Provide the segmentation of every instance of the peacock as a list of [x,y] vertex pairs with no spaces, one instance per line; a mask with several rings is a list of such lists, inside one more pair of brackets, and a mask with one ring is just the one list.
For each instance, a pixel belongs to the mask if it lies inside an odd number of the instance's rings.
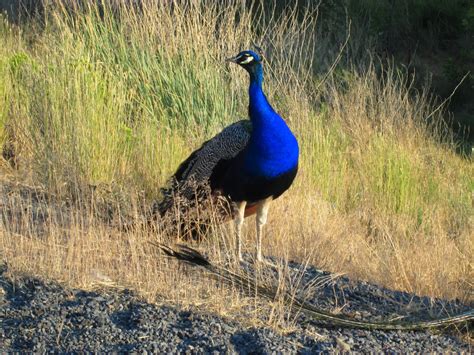
[[[293,183],[298,171],[299,148],[297,139],[280,115],[273,109],[263,91],[263,55],[250,50],[245,50],[226,60],[240,66],[248,72],[250,80],[249,89],[249,103],[248,112],[250,120],[241,120],[226,127],[218,134],[206,142],[181,163],[166,187],[161,190],[162,199],[156,206],[157,211],[162,217],[175,211],[190,210],[218,197],[227,202],[228,208],[221,208],[220,212],[226,220],[234,218],[236,231],[236,257],[242,261],[241,231],[245,217],[256,214],[256,230],[257,234],[256,251],[256,261],[263,261],[261,244],[264,224],[266,224],[270,203],[284,193]],[[193,225],[194,231],[203,223],[199,222]]]

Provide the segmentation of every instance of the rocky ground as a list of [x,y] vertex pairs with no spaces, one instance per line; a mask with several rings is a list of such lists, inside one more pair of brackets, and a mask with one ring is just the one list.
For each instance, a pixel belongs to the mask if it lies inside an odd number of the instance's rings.
[[[452,330],[434,332],[368,331],[333,327],[317,323],[299,316],[296,328],[292,333],[284,335],[267,328],[250,328],[231,320],[195,309],[188,311],[172,305],[154,305],[141,300],[129,291],[106,290],[98,292],[87,292],[82,290],[66,289],[55,283],[28,277],[8,278],[3,270],[0,276],[0,351],[53,351],[62,352],[95,351],[140,351],[144,350],[170,353],[309,353],[339,350],[345,351],[430,352],[472,352],[466,331]],[[399,313],[405,314],[416,313],[419,320],[420,313],[438,316],[466,311],[470,308],[457,302],[449,302],[418,297],[404,293],[385,289],[363,282],[357,282],[341,277],[318,288],[311,294],[311,302],[325,309],[334,309],[339,303],[345,311],[371,320]],[[327,280],[328,274],[309,268],[305,273],[306,280],[312,280],[316,277]]]

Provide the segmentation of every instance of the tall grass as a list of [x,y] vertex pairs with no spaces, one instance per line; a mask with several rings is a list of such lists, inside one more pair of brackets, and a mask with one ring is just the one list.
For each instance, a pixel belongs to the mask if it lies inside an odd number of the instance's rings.
[[[0,37],[0,139],[5,151],[7,145],[16,163],[15,179],[41,186],[57,201],[83,201],[61,213],[67,217],[49,220],[42,240],[30,239],[37,222],[35,213],[16,225],[11,218],[22,209],[21,204],[5,203],[3,228],[0,238],[1,250],[12,268],[51,277],[76,285],[87,285],[92,269],[100,269],[116,281],[151,296],[158,292],[175,300],[183,296],[171,291],[171,279],[164,276],[164,264],[156,260],[146,241],[164,236],[146,231],[124,234],[103,223],[93,211],[104,199],[113,207],[109,215],[120,222],[122,214],[139,215],[143,195],[146,206],[158,197],[159,188],[184,157],[227,124],[247,116],[247,77],[242,70],[224,65],[224,58],[250,46],[252,41],[267,48],[265,88],[270,100],[296,133],[302,149],[301,168],[294,187],[272,205],[263,251],[281,257],[310,262],[325,268],[394,287],[434,296],[472,298],[472,265],[474,246],[472,235],[472,198],[474,168],[471,160],[455,156],[451,139],[437,124],[442,116],[426,93],[414,91],[406,75],[388,65],[381,69],[370,63],[356,68],[336,66],[329,74],[319,75],[315,55],[334,62],[338,52],[326,50],[331,45],[318,34],[316,17],[311,13],[301,14],[290,8],[279,18],[242,7],[239,1],[195,1],[158,2],[144,1],[140,9],[118,2],[100,7],[86,0],[81,8],[67,7],[60,2],[48,7],[45,18],[22,29],[2,22]],[[222,258],[221,241],[231,237],[227,230],[218,230],[205,246],[216,251],[213,257]],[[248,240],[253,238],[253,228],[248,228]]]

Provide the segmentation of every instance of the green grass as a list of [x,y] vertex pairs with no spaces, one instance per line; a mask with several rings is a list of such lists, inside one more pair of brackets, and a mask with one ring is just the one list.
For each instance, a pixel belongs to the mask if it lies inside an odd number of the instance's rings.
[[[266,63],[265,89],[274,106],[287,120],[298,136],[302,150],[301,172],[291,196],[296,200],[304,196],[325,200],[332,206],[338,219],[344,220],[355,214],[376,220],[395,240],[420,235],[467,238],[471,232],[473,179],[474,173],[472,161],[454,155],[455,146],[447,132],[438,127],[443,111],[439,111],[426,121],[435,108],[425,93],[413,91],[405,74],[387,66],[379,73],[370,62],[361,69],[340,68],[326,76],[317,76],[313,56],[335,60],[335,51],[317,51],[330,47],[324,38],[313,36],[318,23],[307,13],[304,18],[290,11],[281,20],[253,17],[235,1],[220,7],[209,1],[201,0],[188,6],[176,4],[173,8],[165,4],[152,6],[145,1],[145,12],[121,6],[114,10],[106,7],[102,16],[93,4],[73,15],[60,5],[50,8],[43,27],[31,23],[24,30],[11,26],[3,19],[0,26],[0,141],[3,147],[13,144],[18,165],[16,175],[42,185],[63,198],[76,198],[95,186],[104,185],[131,195],[143,191],[149,202],[158,197],[159,187],[189,153],[227,124],[247,116],[247,78],[241,69],[226,67],[223,59],[248,46],[251,40],[271,48]],[[469,260],[473,245],[468,242],[462,258]],[[395,219],[404,226],[394,226]]]

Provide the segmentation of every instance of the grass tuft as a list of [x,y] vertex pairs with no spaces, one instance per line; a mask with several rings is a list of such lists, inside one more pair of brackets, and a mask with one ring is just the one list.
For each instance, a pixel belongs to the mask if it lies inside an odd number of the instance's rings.
[[[237,309],[249,306],[237,293],[229,295],[205,281],[199,283],[178,266],[160,257],[150,247],[149,240],[170,240],[163,231],[138,230],[124,233],[121,229],[128,219],[138,218],[158,196],[160,186],[189,153],[228,124],[247,116],[247,79],[242,70],[224,65],[224,58],[250,46],[251,40],[267,48],[265,89],[272,104],[288,122],[300,141],[302,152],[300,173],[292,189],[272,205],[264,242],[264,252],[286,260],[296,260],[396,288],[433,296],[472,300],[474,243],[472,236],[474,172],[472,160],[454,155],[455,143],[440,123],[443,114],[425,92],[414,90],[409,76],[390,65],[371,62],[356,67],[337,65],[338,50],[319,34],[315,14],[287,9],[279,19],[241,6],[239,1],[216,2],[203,0],[187,2],[144,2],[138,9],[119,1],[98,5],[84,0],[83,7],[73,9],[58,1],[47,8],[44,19],[16,27],[2,17],[0,23],[0,142],[3,152],[0,249],[11,269],[59,280],[75,287],[93,287],[100,281],[134,289],[147,298],[202,304],[225,313],[224,304]],[[216,260],[225,260],[232,252],[232,231],[218,226],[204,246]],[[254,228],[248,226],[246,250],[253,251]],[[336,63],[328,73],[319,70],[320,60]],[[360,38],[349,38],[349,46],[361,47]],[[283,319],[270,311],[272,319]]]

